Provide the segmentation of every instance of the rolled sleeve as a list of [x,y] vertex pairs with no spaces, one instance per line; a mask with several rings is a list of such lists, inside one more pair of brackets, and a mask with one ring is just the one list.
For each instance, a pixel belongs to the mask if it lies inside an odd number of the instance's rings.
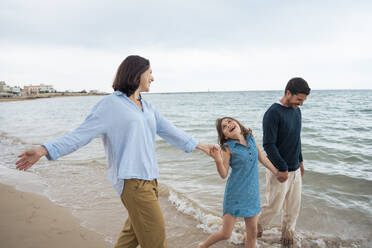
[[154,111],[156,120],[156,131],[159,136],[172,145],[188,153],[194,151],[198,143],[198,140],[189,135],[183,131],[177,128],[156,111]]
[[99,113],[101,112],[96,110],[99,109],[97,104],[92,111],[81,125],[72,132],[64,136],[49,142],[44,143],[43,145],[48,151],[48,155],[45,156],[49,160],[55,160],[62,156],[69,154],[90,142],[94,138],[105,133],[104,117]]
[[186,151],[188,153],[190,153],[195,150],[198,144],[198,140],[193,137],[190,138],[190,139],[185,146],[186,146],[185,152]]
[[48,143],[45,143],[41,146],[44,146],[48,152],[48,154],[46,156],[47,159],[50,160],[55,160],[59,157],[61,156],[58,154],[58,150],[54,147],[53,146],[53,142],[46,142]]

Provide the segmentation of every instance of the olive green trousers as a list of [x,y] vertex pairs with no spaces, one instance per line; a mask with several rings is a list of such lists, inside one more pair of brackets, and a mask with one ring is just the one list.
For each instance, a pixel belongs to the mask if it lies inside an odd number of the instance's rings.
[[165,224],[162,212],[158,200],[158,184],[156,179],[151,181],[136,179],[125,179],[123,191],[121,197],[121,199],[128,212],[128,217],[116,243],[115,248],[134,248],[139,245],[143,248],[167,248],[165,229]]

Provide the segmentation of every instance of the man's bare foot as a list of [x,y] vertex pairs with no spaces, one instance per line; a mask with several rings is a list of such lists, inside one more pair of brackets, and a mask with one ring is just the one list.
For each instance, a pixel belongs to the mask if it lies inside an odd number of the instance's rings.
[[281,244],[286,247],[292,247],[293,245],[293,238],[288,238],[282,237],[281,240]]

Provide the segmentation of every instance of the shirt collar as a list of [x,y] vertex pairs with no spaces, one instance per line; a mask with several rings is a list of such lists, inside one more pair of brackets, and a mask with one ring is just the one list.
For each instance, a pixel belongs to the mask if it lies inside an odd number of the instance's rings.
[[[232,139],[230,139],[225,142],[228,143],[229,141],[230,144],[236,146],[234,145],[241,144],[237,141]],[[244,136],[247,142],[248,142],[248,134],[245,134]]]
[[[118,96],[122,95],[125,96],[126,96],[123,92],[119,91],[115,91],[114,94]],[[139,94],[139,100],[143,101],[142,100],[142,96],[143,95]]]
[[123,92],[119,91],[115,91],[112,93],[118,96],[123,95]]

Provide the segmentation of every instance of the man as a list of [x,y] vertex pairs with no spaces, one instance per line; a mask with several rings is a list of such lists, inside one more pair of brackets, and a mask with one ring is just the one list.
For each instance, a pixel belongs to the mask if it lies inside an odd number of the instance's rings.
[[302,177],[304,174],[304,168],[301,147],[301,140],[300,136],[301,130],[301,112],[299,106],[302,106],[307,97],[310,93],[310,89],[306,81],[301,78],[292,78],[287,84],[284,95],[278,103],[274,103],[266,112],[263,119],[263,145],[269,159],[276,167],[279,171],[277,178],[271,173],[266,173],[267,187],[266,197],[268,202],[263,205],[260,217],[258,223],[258,237],[261,237],[263,230],[282,209],[282,236],[281,241],[283,245],[292,245],[293,241],[296,222],[299,214],[301,203],[301,197]]

